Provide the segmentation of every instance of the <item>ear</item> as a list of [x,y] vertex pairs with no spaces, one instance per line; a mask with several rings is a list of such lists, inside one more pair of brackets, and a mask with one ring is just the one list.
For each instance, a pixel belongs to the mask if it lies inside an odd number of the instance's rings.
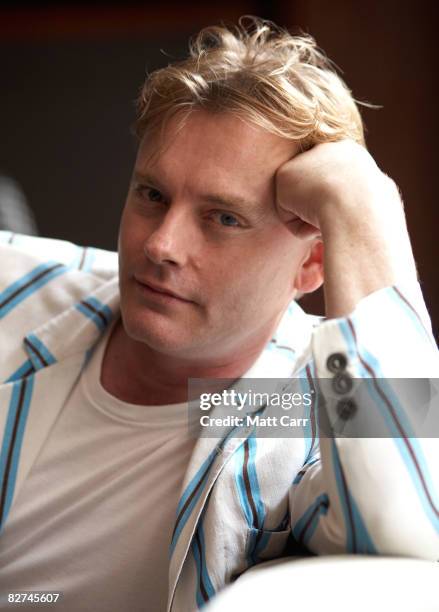
[[312,245],[307,250],[304,257],[297,270],[293,285],[297,292],[301,294],[315,292],[323,283],[324,279],[323,258],[324,248],[321,238],[313,239]]

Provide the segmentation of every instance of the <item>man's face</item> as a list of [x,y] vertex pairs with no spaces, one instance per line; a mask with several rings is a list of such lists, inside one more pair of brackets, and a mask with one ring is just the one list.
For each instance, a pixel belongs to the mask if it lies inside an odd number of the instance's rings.
[[[145,343],[154,350],[170,355],[197,359],[226,358],[252,349],[264,341],[268,341],[287,305],[294,295],[294,279],[309,246],[293,236],[281,221],[275,209],[275,171],[298,152],[296,145],[243,122],[232,114],[212,114],[200,110],[192,113],[179,133],[175,136],[177,117],[169,122],[164,138],[165,151],[152,161],[148,159],[161,143],[154,139],[144,138],[139,148],[133,176],[122,217],[119,238],[121,308],[125,331],[131,339]],[[182,299],[165,296],[143,286],[148,283],[178,294]]]

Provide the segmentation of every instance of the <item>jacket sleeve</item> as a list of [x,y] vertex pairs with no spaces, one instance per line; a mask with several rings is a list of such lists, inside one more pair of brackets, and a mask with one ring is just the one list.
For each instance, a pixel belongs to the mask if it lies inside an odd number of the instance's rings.
[[312,351],[316,388],[316,411],[319,424],[319,443],[294,481],[289,493],[292,530],[295,538],[312,552],[319,554],[346,553],[399,555],[439,560],[439,446],[437,438],[439,425],[438,385],[439,363],[438,352],[419,282],[383,288],[362,299],[349,316],[324,321],[313,331]]

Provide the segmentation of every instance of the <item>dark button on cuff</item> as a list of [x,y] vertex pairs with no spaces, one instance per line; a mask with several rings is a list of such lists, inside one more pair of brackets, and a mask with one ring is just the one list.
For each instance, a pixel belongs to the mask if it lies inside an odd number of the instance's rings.
[[338,401],[336,408],[337,413],[340,419],[346,421],[352,418],[355,414],[357,410],[357,406],[354,400],[349,398],[345,398],[347,399],[342,399]]
[[329,371],[333,373],[337,373],[342,371],[346,368],[347,362],[346,356],[341,353],[332,353],[328,358],[326,364]]
[[339,394],[343,394],[347,393],[352,390],[353,385],[352,378],[348,374],[344,373],[338,373],[332,380],[332,387],[335,392]]

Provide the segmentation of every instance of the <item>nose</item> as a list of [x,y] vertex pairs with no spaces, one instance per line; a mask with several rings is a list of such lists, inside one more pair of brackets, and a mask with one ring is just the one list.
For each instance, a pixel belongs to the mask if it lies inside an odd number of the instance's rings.
[[195,237],[187,211],[174,207],[170,207],[165,214],[157,223],[157,225],[145,241],[144,246],[144,252],[147,258],[156,264],[170,263],[175,265],[182,266],[186,263],[189,253],[189,249],[193,249]]

